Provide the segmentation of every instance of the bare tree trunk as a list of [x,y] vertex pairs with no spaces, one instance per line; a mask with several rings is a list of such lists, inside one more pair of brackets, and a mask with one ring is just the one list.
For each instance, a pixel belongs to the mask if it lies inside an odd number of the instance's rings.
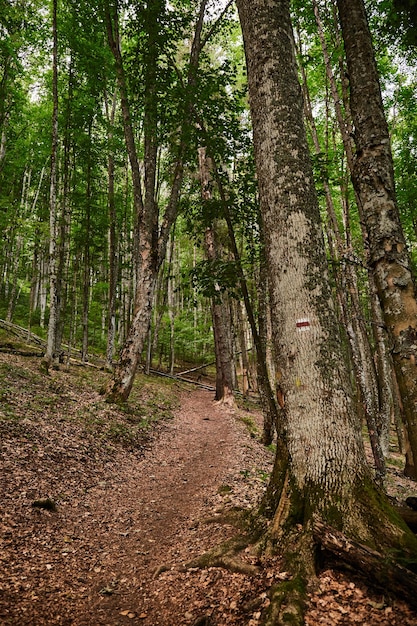
[[417,307],[415,286],[412,277],[410,261],[400,220],[396,200],[393,167],[389,133],[384,111],[379,81],[365,9],[362,0],[352,0],[348,3],[342,0],[337,1],[347,60],[350,85],[350,108],[355,129],[354,136],[356,148],[352,177],[355,190],[360,202],[369,248],[369,262],[381,304],[385,322],[393,347],[392,353],[403,405],[404,415],[414,462],[413,478],[417,478],[416,472],[417,462]]
[[170,322],[170,343],[169,366],[169,370],[172,376],[174,374],[175,360],[175,310],[174,287],[173,280],[174,282],[174,252],[175,240],[172,232],[170,244],[168,245],[167,264],[168,268],[167,287],[167,295],[168,315]]
[[[157,61],[154,39],[158,21],[152,18],[158,11],[159,3],[149,6],[148,24],[149,60],[145,73],[147,84],[145,103],[145,198],[143,202],[138,160],[130,114],[119,39],[117,5],[111,9],[108,1],[105,6],[108,39],[115,61],[127,147],[132,171],[135,204],[138,208],[139,229],[138,246],[138,269],[136,284],[135,305],[133,319],[115,371],[105,390],[106,400],[117,402],[124,401],[129,397],[137,367],[149,329],[155,286],[159,269],[165,257],[169,234],[176,217],[179,197],[183,176],[183,161],[186,148],[186,127],[191,117],[191,105],[186,109],[178,150],[178,157],[175,166],[168,204],[159,228],[159,209],[155,195],[155,181],[157,152],[155,127],[156,121],[156,106],[154,88],[154,66]],[[190,65],[187,88],[194,86],[197,67],[202,46],[201,35],[207,0],[202,0],[190,57]]]
[[27,212],[27,208],[30,185],[31,173],[30,169],[26,168],[24,172],[22,184],[20,203],[15,223],[10,236],[12,242],[10,260],[10,268],[8,273],[10,286],[8,307],[5,320],[11,323],[19,291],[18,289],[19,271],[22,247],[23,247],[23,237],[18,224],[18,218],[24,218]]
[[52,9],[53,53],[53,78],[52,82],[53,94],[52,135],[51,161],[50,184],[50,230],[49,235],[50,239],[49,244],[49,287],[50,299],[48,331],[46,352],[42,361],[42,367],[48,372],[55,356],[55,352],[57,325],[57,232],[56,224],[57,217],[57,181],[58,137],[58,50],[57,27],[57,0],[53,0]]
[[242,379],[242,392],[244,396],[248,395],[250,389],[249,376],[249,365],[245,326],[245,321],[243,317],[240,300],[235,303],[235,313],[238,329],[237,333],[239,341]]
[[[303,118],[303,102],[298,78],[288,0],[237,0],[244,40],[261,212],[264,220],[267,256],[271,289],[275,352],[283,406],[285,445],[280,448],[263,508],[271,519],[267,532],[273,543],[279,543],[287,566],[291,573],[291,584],[276,587],[271,594],[271,604],[264,616],[263,624],[303,623],[303,586],[315,574],[315,539],[312,532],[313,520],[320,520],[374,548],[409,545],[411,553],[416,552],[417,544],[412,534],[407,532],[371,479],[366,461],[338,324],[331,293],[320,217]],[[376,526],[371,519],[379,519]]]
[[111,369],[113,366],[113,358],[115,346],[116,324],[116,293],[118,268],[116,222],[115,189],[114,190],[115,174],[115,163],[112,144],[113,134],[113,129],[117,102],[116,98],[117,94],[115,89],[110,110],[108,105],[107,96],[105,93],[106,115],[108,126],[108,134],[107,138],[108,142],[107,172],[108,180],[108,202],[109,224],[109,264],[108,273],[109,279],[107,329],[107,338],[106,361],[107,367]]
[[5,157],[6,153],[7,137],[6,130],[7,118],[5,118],[5,121],[1,130],[0,141],[0,171],[1,171]]
[[[233,360],[231,346],[227,329],[226,314],[227,301],[225,295],[221,293],[221,289],[219,285],[214,285],[218,292],[212,299],[211,309],[212,309],[213,328],[215,343],[216,365],[216,400],[232,404],[234,403],[233,392],[233,385],[232,364]],[[202,147],[198,149],[200,183],[203,202],[209,201],[212,197],[211,186],[210,168],[206,155],[206,149]],[[215,223],[212,226],[205,229],[205,248],[207,259],[212,262],[216,261],[218,257],[217,248],[215,238]]]
[[56,348],[57,355],[61,354],[61,345],[64,333],[67,300],[68,294],[68,283],[66,279],[69,267],[71,213],[69,201],[70,190],[71,146],[71,121],[73,94],[73,61],[71,57],[68,79],[68,95],[65,116],[66,116],[65,127],[63,151],[62,197],[60,218],[57,227],[57,233],[59,228],[58,246],[57,253],[57,317]]

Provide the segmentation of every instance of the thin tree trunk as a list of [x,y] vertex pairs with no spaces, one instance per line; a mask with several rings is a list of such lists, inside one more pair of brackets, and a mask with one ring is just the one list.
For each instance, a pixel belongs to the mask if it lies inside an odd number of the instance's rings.
[[246,311],[255,347],[257,360],[257,374],[258,384],[261,389],[261,398],[266,401],[263,407],[264,417],[264,423],[262,440],[265,445],[271,445],[273,437],[273,430],[274,424],[278,431],[280,430],[278,409],[274,393],[272,389],[266,365],[266,348],[262,341],[257,327],[245,276],[243,270],[239,252],[237,246],[227,200],[226,193],[216,167],[213,168],[215,178],[221,198],[223,211],[228,229],[228,233],[234,257],[237,264],[237,269]]
[[2,128],[1,130],[0,141],[0,171],[1,171],[6,154],[7,136],[6,132],[6,128],[7,118],[6,118]]
[[61,353],[61,345],[64,333],[65,319],[68,291],[68,283],[66,279],[66,274],[69,268],[71,213],[69,199],[70,191],[71,145],[71,121],[73,94],[73,60],[71,57],[68,78],[68,95],[65,114],[66,119],[65,126],[63,148],[62,200],[61,205],[61,212],[58,226],[59,228],[59,237],[57,253],[57,314],[56,351],[58,355]]
[[[210,158],[213,163],[212,172],[219,191],[222,204],[223,214],[227,225],[229,238],[233,255],[236,261],[240,284],[253,340],[255,345],[257,360],[257,373],[258,383],[262,388],[262,397],[266,400],[267,404],[264,408],[264,424],[263,441],[267,446],[272,442],[273,434],[272,424],[278,428],[278,409],[272,389],[266,365],[266,353],[265,348],[262,344],[257,327],[245,276],[242,267],[239,251],[237,246],[232,222],[228,206],[228,199],[221,178],[218,173],[218,169],[212,156],[210,154]],[[210,139],[203,121],[195,111],[199,125],[205,136],[208,145],[210,145]]]
[[168,245],[167,265],[168,269],[167,292],[168,315],[170,322],[170,343],[169,366],[170,375],[174,375],[175,359],[175,335],[174,331],[175,321],[175,310],[174,287],[174,251],[175,241],[173,233],[172,233],[170,245]]
[[81,355],[83,363],[88,360],[89,326],[90,293],[91,277],[91,252],[90,248],[91,242],[91,213],[92,191],[92,178],[91,147],[91,137],[93,121],[91,118],[89,125],[88,132],[88,142],[87,165],[86,180],[85,213],[85,221],[83,265],[83,285],[82,292],[83,296],[82,303],[82,350]]
[[[226,314],[225,310],[227,305],[225,294],[222,294],[220,286],[216,284],[217,293],[212,299],[211,307],[212,313],[216,360],[216,400],[232,404],[234,403],[233,393],[232,358],[231,346],[227,329]],[[198,148],[199,170],[202,200],[206,202],[212,199],[211,185],[210,180],[210,167],[207,160],[205,147]],[[215,222],[213,225],[205,229],[205,238],[204,242],[207,259],[214,263],[218,258],[218,253],[215,238]]]
[[[115,60],[127,146],[132,170],[135,202],[139,209],[138,272],[136,283],[135,305],[133,319],[115,371],[105,390],[106,400],[116,402],[125,401],[129,396],[138,364],[148,332],[151,319],[153,298],[158,272],[165,257],[169,234],[176,218],[180,191],[183,177],[183,161],[186,149],[186,129],[191,117],[191,105],[187,107],[182,126],[177,158],[167,207],[158,230],[158,207],[155,197],[155,181],[157,153],[155,131],[155,114],[156,104],[153,92],[154,68],[146,67],[145,79],[150,90],[146,98],[145,107],[146,120],[145,127],[145,203],[142,199],[140,175],[136,149],[131,121],[119,39],[117,7],[111,11],[106,2],[106,19],[109,44]],[[201,34],[207,0],[202,0],[190,57],[190,66],[187,85],[188,89],[194,86],[201,48]],[[154,41],[156,24],[151,20],[148,31],[150,54],[155,61]]]
[[18,218],[22,219],[26,216],[31,174],[30,169],[25,168],[23,177],[20,202],[19,208],[11,235],[11,240],[14,239],[11,251],[12,252],[10,261],[9,280],[11,287],[9,294],[9,299],[6,317],[6,321],[11,322],[17,300],[18,288],[19,270],[21,255],[23,244],[23,238],[18,225]]
[[106,113],[108,128],[108,159],[107,163],[108,191],[109,235],[109,266],[108,273],[109,279],[108,302],[106,363],[108,368],[113,368],[113,358],[115,346],[116,324],[116,294],[118,270],[117,244],[116,227],[115,184],[115,162],[112,143],[114,122],[117,102],[116,98],[117,94],[115,90],[112,100],[112,104],[109,111],[107,96],[105,93]]
[[57,26],[57,0],[53,0],[52,7],[53,55],[53,78],[52,82],[53,96],[52,131],[51,165],[50,180],[50,193],[49,264],[49,290],[50,298],[48,331],[46,352],[42,361],[43,368],[48,372],[55,356],[55,352],[57,325],[57,233],[56,225],[57,216],[57,181],[58,137],[58,49]]
[[238,330],[238,334],[240,350],[242,382],[242,392],[244,396],[248,395],[250,389],[249,378],[249,365],[245,327],[245,321],[242,314],[241,303],[239,301],[235,303],[235,307]]

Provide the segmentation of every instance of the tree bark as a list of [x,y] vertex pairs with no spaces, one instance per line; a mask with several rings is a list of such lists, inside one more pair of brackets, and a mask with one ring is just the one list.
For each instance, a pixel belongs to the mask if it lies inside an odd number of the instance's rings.
[[[227,318],[230,323],[230,316],[226,312],[227,302],[224,294],[221,293],[220,286],[216,285],[218,292],[212,299],[211,305],[216,359],[216,400],[232,404],[234,403],[233,392],[233,384],[232,365],[233,361],[231,344],[227,327]],[[211,180],[211,169],[206,154],[206,148],[200,147],[198,151],[200,183],[203,202],[211,200],[212,196],[210,180]],[[218,251],[215,239],[215,220],[213,225],[205,229],[205,248],[207,259],[212,262],[216,261],[218,257]]]
[[107,95],[105,93],[106,116],[108,128],[107,140],[108,144],[107,167],[107,174],[108,188],[107,193],[109,224],[109,261],[108,274],[109,278],[108,301],[107,334],[106,363],[107,367],[111,369],[113,366],[113,358],[115,346],[116,328],[116,293],[118,269],[116,219],[115,188],[115,167],[114,150],[112,145],[114,124],[117,100],[116,99],[117,93],[115,89],[112,99],[111,108],[108,104]]
[[90,287],[91,283],[91,278],[90,274],[91,270],[91,213],[92,191],[92,180],[91,145],[91,136],[93,121],[90,118],[88,132],[88,140],[86,182],[85,211],[84,226],[83,274],[82,301],[82,347],[81,354],[82,362],[86,362],[88,358],[89,330]]
[[46,352],[42,362],[41,367],[48,371],[55,356],[55,351],[57,327],[57,309],[58,305],[57,298],[57,227],[56,223],[57,205],[57,183],[58,149],[58,50],[57,23],[57,0],[53,0],[52,9],[52,24],[53,46],[52,54],[53,60],[52,66],[53,74],[52,82],[53,96],[52,129],[51,163],[50,180],[50,213],[49,220],[50,224],[49,235],[49,290],[50,298],[49,317]]
[[416,291],[412,276],[410,260],[399,216],[396,200],[393,167],[389,133],[384,111],[378,75],[365,8],[362,0],[337,0],[338,8],[348,67],[350,90],[350,105],[353,122],[356,151],[353,167],[352,178],[355,190],[360,201],[369,249],[369,264],[373,273],[386,325],[393,347],[392,353],[402,400],[408,435],[414,461],[414,476],[416,480],[417,454],[417,314]]
[[[126,142],[132,171],[134,192],[138,221],[137,231],[137,261],[135,304],[133,318],[115,371],[105,390],[106,401],[118,402],[127,400],[133,384],[135,374],[147,335],[151,319],[153,298],[158,272],[165,257],[169,234],[176,217],[180,191],[183,177],[183,162],[186,146],[186,127],[191,117],[191,106],[187,107],[182,125],[177,158],[174,170],[169,200],[159,229],[159,209],[155,196],[156,160],[157,156],[155,124],[156,107],[154,87],[154,73],[157,56],[153,48],[156,23],[154,18],[148,22],[148,37],[150,60],[150,66],[145,68],[146,93],[145,104],[145,199],[142,198],[140,172],[131,119],[118,30],[117,2],[111,7],[108,1],[105,7],[108,41],[114,57],[120,95]],[[201,34],[207,0],[202,0],[191,50],[189,75],[186,88],[193,87],[201,49]]]
[[264,618],[264,624],[303,623],[304,589],[307,582],[314,574],[315,543],[312,531],[313,520],[317,519],[374,549],[393,547],[417,554],[417,542],[372,482],[366,461],[347,368],[329,283],[326,258],[319,211],[303,119],[303,101],[298,78],[288,0],[237,0],[245,47],[261,213],[264,221],[271,293],[275,351],[283,411],[286,452],[280,449],[262,509],[271,519],[267,533],[273,545],[279,542],[287,566],[293,574],[291,584],[274,590],[271,604]]

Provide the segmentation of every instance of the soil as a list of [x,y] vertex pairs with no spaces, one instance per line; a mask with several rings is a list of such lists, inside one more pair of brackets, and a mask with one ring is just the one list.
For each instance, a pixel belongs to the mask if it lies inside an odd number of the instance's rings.
[[[30,626],[59,625],[88,626],[139,624],[146,626],[258,626],[262,609],[268,605],[268,588],[286,578],[278,559],[261,560],[248,549],[242,557],[246,564],[259,567],[254,576],[217,567],[186,567],[189,562],[241,531],[224,513],[254,507],[264,491],[274,454],[259,443],[261,416],[256,409],[231,408],[214,402],[211,392],[181,384],[158,389],[161,411],[167,408],[162,397],[165,393],[174,407],[172,419],[166,417],[133,441],[118,422],[114,427],[114,409],[107,408],[94,385],[76,386],[71,371],[55,371],[46,382],[36,374],[37,360],[0,354],[3,377],[0,381],[0,478],[1,482],[0,555],[0,625]],[[416,625],[417,617],[405,604],[367,586],[361,577],[328,568],[321,573],[307,613],[306,624]],[[405,496],[413,493],[413,487],[394,465],[390,470],[390,480]],[[126,424],[135,422],[135,416],[128,412]],[[42,384],[50,392],[46,395],[41,393]]]

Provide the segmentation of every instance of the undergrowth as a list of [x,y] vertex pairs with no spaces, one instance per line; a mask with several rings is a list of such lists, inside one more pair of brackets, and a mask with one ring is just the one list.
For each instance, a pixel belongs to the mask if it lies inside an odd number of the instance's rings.
[[39,369],[39,359],[32,357],[20,357],[3,353],[0,357],[0,430],[10,436],[33,438],[37,426],[47,423],[50,428],[60,428],[65,424],[98,445],[102,443],[117,447],[140,448],[149,436],[155,424],[171,418],[178,403],[178,386],[171,380],[155,380],[142,374],[138,374],[128,403],[118,406],[106,404],[99,394],[100,388],[108,378],[108,374],[96,368],[76,366],[62,367],[51,372],[50,376],[43,375]]

